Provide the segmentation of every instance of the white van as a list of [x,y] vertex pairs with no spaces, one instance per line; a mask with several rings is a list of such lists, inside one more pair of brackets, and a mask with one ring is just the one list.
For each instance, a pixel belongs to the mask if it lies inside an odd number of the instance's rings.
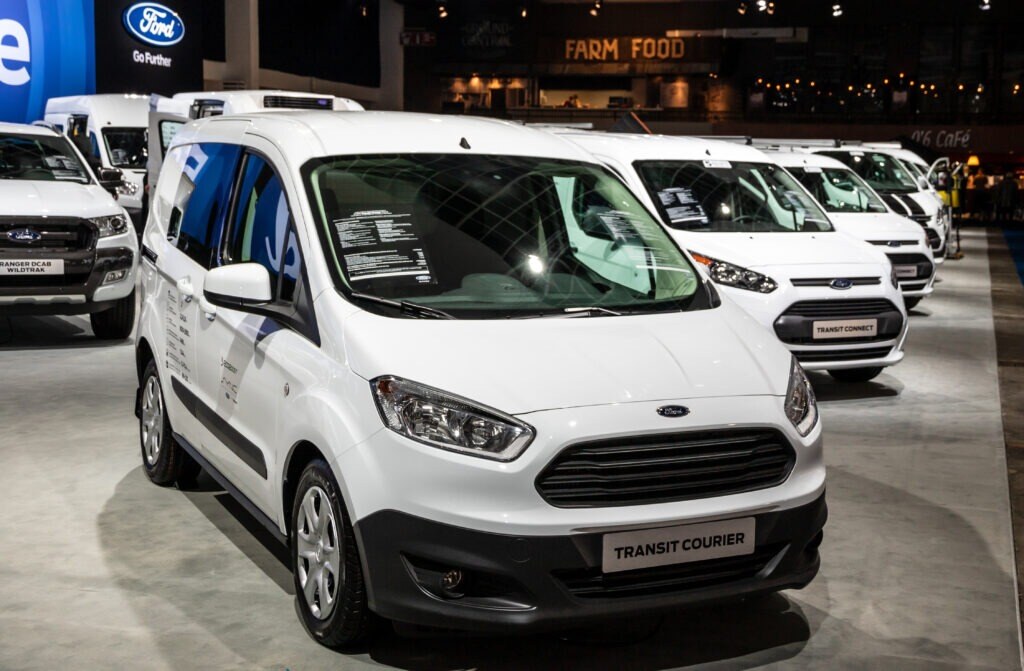
[[363,106],[354,100],[333,95],[279,90],[235,90],[229,91],[183,92],[170,97],[154,95],[149,99],[148,106],[149,149],[148,168],[150,181],[154,185],[158,179],[164,156],[176,132],[186,123],[192,120],[224,115],[229,115],[279,109],[353,111],[363,111]]
[[615,176],[586,153],[550,134],[494,120],[395,113],[267,113],[210,118],[181,128],[168,150],[144,238],[143,298],[137,345],[141,453],[145,471],[156,484],[187,483],[201,465],[290,548],[299,615],[316,640],[332,647],[366,636],[370,614],[421,625],[505,632],[542,627],[578,627],[591,621],[661,611],[685,604],[804,586],[817,574],[825,513],[822,435],[812,390],[799,364],[770,333],[716,293],[637,198]]
[[839,381],[862,382],[875,378],[884,368],[901,362],[908,325],[906,311],[895,274],[888,258],[876,248],[835,230],[826,214],[799,182],[762,152],[748,146],[697,138],[552,130],[590,152],[618,173],[651,209],[658,212],[665,227],[728,295],[776,335],[808,370],[826,370]]
[[0,123],[0,316],[89,314],[95,336],[104,339],[127,339],[134,326],[136,312],[135,287],[139,244],[126,211],[110,194],[121,184],[120,170],[102,167],[95,173],[68,139],[54,130],[38,126]]
[[79,150],[97,166],[121,169],[125,182],[117,191],[117,199],[129,213],[139,230],[144,226],[143,200],[148,147],[146,136],[148,121],[148,96],[127,94],[100,94],[50,98],[45,107],[45,122],[69,137]]
[[903,215],[894,213],[871,187],[846,165],[827,156],[787,148],[764,151],[773,161],[787,169],[815,198],[828,215],[837,230],[882,248],[892,263],[907,310],[912,309],[925,297],[932,293],[936,267],[926,234],[920,226]]

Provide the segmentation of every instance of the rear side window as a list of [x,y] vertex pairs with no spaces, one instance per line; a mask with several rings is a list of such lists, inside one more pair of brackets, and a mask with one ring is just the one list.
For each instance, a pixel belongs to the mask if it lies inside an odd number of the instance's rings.
[[178,186],[173,200],[168,229],[168,237],[175,241],[176,247],[206,269],[215,264],[215,252],[222,230],[228,206],[232,182],[241,151],[239,146],[214,143],[201,143],[189,147]]
[[272,286],[277,287],[277,300],[289,301],[293,299],[301,268],[301,258],[287,200],[281,180],[267,161],[256,155],[248,154],[242,171],[231,230],[226,252],[228,259],[234,263],[258,263],[266,268],[270,274]]

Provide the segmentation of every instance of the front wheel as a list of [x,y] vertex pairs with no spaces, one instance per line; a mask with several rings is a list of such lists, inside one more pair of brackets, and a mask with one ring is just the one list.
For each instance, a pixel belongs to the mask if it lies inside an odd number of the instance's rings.
[[95,336],[100,339],[107,340],[123,340],[129,337],[134,326],[136,311],[136,296],[134,288],[129,295],[114,302],[112,306],[102,311],[90,314],[90,320]]
[[353,529],[332,473],[325,461],[315,460],[306,467],[299,481],[294,500],[291,518],[290,544],[296,596],[303,624],[316,641],[330,648],[342,648],[355,645],[368,637],[371,621],[361,563]]
[[140,412],[140,440],[143,464],[146,474],[153,483],[162,486],[168,486],[176,483],[183,488],[193,483],[200,470],[199,464],[194,461],[174,439],[163,396],[156,362],[151,359],[147,364],[143,374],[140,390],[139,408]]
[[883,367],[865,367],[863,368],[841,369],[828,370],[829,374],[839,382],[850,383],[866,382],[871,380],[878,376],[882,371]]

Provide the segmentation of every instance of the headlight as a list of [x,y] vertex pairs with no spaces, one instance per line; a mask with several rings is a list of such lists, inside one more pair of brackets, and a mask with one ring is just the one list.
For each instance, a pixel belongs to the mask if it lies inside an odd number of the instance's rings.
[[720,284],[765,294],[770,293],[777,289],[778,285],[772,278],[748,269],[732,264],[705,256],[691,250],[691,254],[694,260],[708,267],[712,280]]
[[372,391],[384,424],[393,431],[430,446],[500,461],[511,461],[520,455],[534,438],[535,432],[532,427],[499,411],[481,406],[465,399],[413,382],[385,375],[371,381]]
[[124,233],[128,230],[129,224],[127,217],[121,214],[90,219],[98,228],[100,237],[105,237]]
[[138,191],[138,185],[133,182],[129,181],[125,181],[121,186],[116,187],[116,191],[119,195],[134,196]]
[[815,396],[811,384],[795,356],[792,360],[789,384],[785,404],[785,411],[789,419],[800,434],[805,437],[816,424],[818,415]]

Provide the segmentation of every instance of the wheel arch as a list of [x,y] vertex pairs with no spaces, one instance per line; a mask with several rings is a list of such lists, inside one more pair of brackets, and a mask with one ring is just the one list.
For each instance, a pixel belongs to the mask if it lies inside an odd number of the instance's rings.
[[140,337],[137,342],[135,355],[137,378],[141,383],[142,378],[146,365],[148,361],[155,358],[152,348],[145,337]]
[[281,493],[282,516],[286,533],[290,539],[292,505],[298,483],[301,476],[307,465],[316,459],[320,459],[329,465],[329,461],[325,454],[312,442],[308,440],[300,440],[292,446],[284,463]]

